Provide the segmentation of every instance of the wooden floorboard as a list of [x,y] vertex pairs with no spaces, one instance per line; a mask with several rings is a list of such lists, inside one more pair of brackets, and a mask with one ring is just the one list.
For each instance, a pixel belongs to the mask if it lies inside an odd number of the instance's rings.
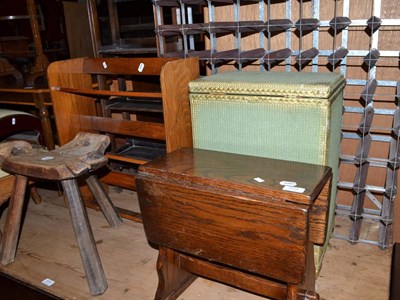
[[60,298],[54,296],[46,293],[40,290],[35,287],[29,286],[24,283],[6,275],[0,272],[0,299],[15,300],[60,300]]
[[[148,244],[141,224],[126,220],[122,226],[116,229],[110,228],[100,212],[89,209],[89,217],[108,282],[109,288],[102,296],[90,297],[68,212],[63,200],[56,192],[40,189],[44,202],[39,206],[30,201],[21,235],[15,262],[6,266],[0,266],[0,271],[63,299],[105,299],[109,300],[130,299],[154,299],[157,282],[157,276],[155,270],[157,251]],[[317,283],[317,289],[322,299],[330,300],[359,299],[372,299],[376,300],[388,298],[390,271],[391,250],[381,250],[376,246],[361,244],[352,245],[345,241],[332,238]],[[198,279],[178,298],[182,300],[202,300],[206,299],[219,300],[255,300],[263,298],[220,284],[204,279]],[[125,191],[119,194],[111,190],[111,198],[121,206],[127,206],[131,209],[137,207],[135,193]],[[51,287],[46,286],[41,282],[47,278],[56,281]],[[0,220],[4,224],[5,215]]]

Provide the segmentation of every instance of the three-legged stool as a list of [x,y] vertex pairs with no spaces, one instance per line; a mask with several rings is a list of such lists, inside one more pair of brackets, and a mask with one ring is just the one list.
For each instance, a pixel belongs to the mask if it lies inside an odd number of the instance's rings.
[[26,187],[28,178],[60,181],[67,199],[74,229],[89,287],[92,295],[102,294],[107,288],[107,283],[86,212],[78,186],[77,179],[84,178],[111,227],[118,227],[122,222],[107,194],[93,172],[108,163],[104,153],[110,142],[109,138],[104,135],[88,133],[79,133],[72,141],[63,146],[51,151],[45,151],[33,149],[29,151],[16,151],[4,159],[2,169],[7,172],[15,174],[16,178],[11,198],[4,231],[4,236],[0,247],[2,264],[7,264],[13,262],[15,257],[19,232],[21,224],[21,216]]

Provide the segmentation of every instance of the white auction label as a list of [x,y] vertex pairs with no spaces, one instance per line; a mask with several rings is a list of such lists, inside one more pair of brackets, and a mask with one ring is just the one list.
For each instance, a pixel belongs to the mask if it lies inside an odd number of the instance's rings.
[[281,180],[280,185],[287,186],[296,186],[297,184],[296,182],[286,181],[282,181]]
[[50,156],[44,156],[46,157],[42,157],[41,160],[45,161],[54,159],[54,157]]
[[138,69],[139,72],[143,72],[145,66],[144,63],[140,63]]
[[47,286],[51,286],[56,282],[48,278],[47,278],[43,280],[42,283],[43,284]]
[[284,185],[283,190],[288,191],[299,193],[303,193],[305,190],[305,188],[290,186],[285,186]]
[[264,182],[264,180],[262,178],[258,177],[252,179],[260,183]]

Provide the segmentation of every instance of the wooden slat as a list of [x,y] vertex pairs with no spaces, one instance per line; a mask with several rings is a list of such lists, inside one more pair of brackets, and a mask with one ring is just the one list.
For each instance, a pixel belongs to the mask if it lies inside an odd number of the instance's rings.
[[81,125],[81,130],[86,131],[96,130],[97,131],[132,136],[155,139],[160,140],[165,140],[165,136],[164,125],[159,123],[144,122],[136,121],[131,121],[116,119],[99,117],[91,116],[79,116],[79,120]]
[[[1,104],[6,104],[22,106],[31,106],[32,108],[32,103],[22,102],[18,102],[10,100],[11,101],[4,100],[6,101],[0,100]],[[51,106],[51,103],[46,103],[43,105],[47,106]]]
[[217,273],[219,278],[224,278],[225,282],[228,284],[239,287],[245,290],[250,290],[258,293],[262,295],[268,296],[274,299],[285,299],[287,292],[287,286],[281,283],[271,281],[249,274],[232,269],[223,268],[217,264],[197,259],[181,254],[180,253],[179,258],[180,267],[194,274],[208,278],[213,278]]
[[129,97],[152,98],[161,98],[162,94],[161,93],[141,92],[133,92],[117,91],[99,90],[83,89],[75,88],[59,87],[55,87],[52,89],[62,92],[79,95],[86,96],[88,96],[100,98],[104,98],[107,96]]
[[199,77],[198,58],[189,58],[191,59],[172,61],[167,63],[163,69],[160,77],[162,93],[163,93],[163,105],[167,153],[180,148],[193,146],[192,137],[191,110],[190,112],[188,83],[193,80]]
[[0,92],[3,93],[11,93],[30,94],[49,94],[49,90],[47,89],[14,89],[4,88],[0,88]]
[[100,181],[111,185],[118,186],[125,189],[130,190],[136,190],[136,176],[132,174],[123,173],[121,172],[111,171],[106,174],[100,178]]
[[174,60],[173,58],[118,58],[118,60],[110,58],[97,58],[95,59],[87,59],[84,61],[83,70],[86,73],[96,74],[115,75],[119,75],[123,74],[128,75],[154,75],[158,76],[161,72],[161,70],[165,63],[169,61]]
[[[116,210],[121,217],[125,219],[140,223],[142,223],[142,218],[140,212],[136,212],[122,208],[118,207],[116,207]],[[100,210],[99,206],[94,202],[89,202],[85,203],[85,206],[91,208],[91,209]]]
[[107,158],[112,160],[124,162],[129,163],[136,164],[140,165],[145,163],[149,161],[147,160],[139,159],[132,157],[124,156],[116,154],[108,153],[106,155]]

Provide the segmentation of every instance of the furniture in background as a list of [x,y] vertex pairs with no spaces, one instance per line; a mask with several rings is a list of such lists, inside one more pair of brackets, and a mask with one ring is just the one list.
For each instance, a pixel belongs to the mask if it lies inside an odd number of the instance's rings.
[[55,148],[54,135],[51,124],[49,109],[52,105],[50,95],[50,91],[47,89],[39,89],[7,88],[0,88],[0,104],[3,108],[5,107],[26,109],[33,107],[36,109],[36,115],[39,117],[43,131],[44,143],[48,150],[51,150]]
[[[62,1],[65,21],[65,26],[68,40],[69,58],[88,57],[94,57],[94,51],[91,40],[91,36],[88,17],[87,7],[86,3],[80,2],[72,2]],[[80,34],[76,34],[77,31]]]
[[156,56],[157,52],[156,40],[154,36],[154,25],[152,5],[150,1],[130,0],[121,1],[115,0],[98,1],[94,0],[89,0],[87,3],[87,9],[92,40],[93,49],[96,57],[129,56]]
[[[243,72],[226,72],[200,78],[189,83],[192,117],[193,147],[203,149],[257,156],[330,166],[333,171],[333,179],[334,185],[331,196],[332,205],[329,215],[328,235],[330,239],[333,230],[336,193],[336,184],[338,175],[341,132],[344,78],[340,75],[331,73],[299,73],[241,71]],[[316,265],[319,272],[327,244],[322,247],[316,247]]]
[[13,66],[4,58],[0,58],[0,77],[5,76],[11,75],[15,78],[15,82],[20,86],[24,85],[23,80],[23,76],[21,72],[19,71]]
[[[34,60],[33,66],[31,67],[25,80],[20,87],[27,86],[31,87],[35,86],[35,80],[39,77],[46,76],[46,71],[49,61],[44,53],[39,30],[39,24],[37,18],[36,6],[34,0],[26,0],[27,8],[27,15],[13,16],[0,16],[0,21],[29,20],[32,33],[33,42],[35,47],[34,51],[28,49],[28,43],[25,42],[25,47],[21,47],[21,41],[27,41],[27,37],[8,37],[8,43],[7,47],[0,47],[0,54],[7,58],[14,58],[18,57],[27,58],[33,58]],[[15,42],[10,46],[10,41]]]
[[43,131],[41,122],[39,118],[31,114],[25,112],[13,110],[0,109],[0,129],[1,127],[0,136],[0,141],[14,137],[20,135],[24,133],[32,133],[32,143],[43,144]]
[[[46,85],[45,80],[39,82],[35,79],[41,77],[45,78],[48,62],[47,58],[44,53],[40,36],[37,9],[34,0],[23,0],[26,2],[27,14],[14,16],[0,16],[0,23],[5,22],[24,22],[29,21],[33,41],[35,48],[34,52],[28,48],[29,38],[16,36],[10,37],[4,37],[0,39],[0,55],[12,59],[22,58],[23,59],[34,59],[34,66],[23,75],[19,69],[16,74],[16,69],[12,66],[4,59],[0,59],[0,76],[3,75],[1,79],[0,94],[0,105],[4,108],[32,112],[32,107],[35,108],[33,113],[40,118],[42,126],[45,145],[49,150],[55,149],[54,135],[51,124],[49,108],[51,107],[51,100],[49,90],[45,88]],[[9,74],[13,75],[16,80],[10,81],[4,77]]]
[[[126,189],[135,190],[135,182],[137,166],[165,153],[181,147],[192,147],[192,140],[188,88],[188,82],[199,77],[198,59],[128,58],[80,58],[63,61],[53,62],[48,69],[48,79],[59,140],[61,145],[70,141],[77,132],[84,131],[98,132],[108,134],[112,141],[112,147],[106,155],[110,161],[108,172],[101,177],[102,182]],[[140,213],[120,209],[121,215],[140,222]],[[85,204],[92,207],[96,205],[88,199],[85,199]]]
[[113,227],[119,226],[122,222],[107,194],[98,180],[94,172],[108,163],[104,153],[110,142],[109,138],[104,135],[88,133],[79,133],[72,141],[52,151],[44,151],[40,149],[33,149],[26,151],[19,151],[15,149],[10,153],[0,154],[0,158],[3,160],[1,168],[7,172],[15,175],[16,179],[11,198],[1,246],[1,264],[8,264],[14,261],[19,235],[25,192],[27,185],[28,179],[52,180],[60,182],[64,190],[67,200],[75,233],[91,294],[96,295],[102,294],[107,288],[107,283],[91,229],[86,211],[84,207],[77,183],[78,179],[85,179],[109,224]]
[[191,148],[183,148],[175,151],[140,167],[137,180],[137,190],[146,235],[149,241],[160,247],[157,265],[159,283],[155,299],[176,299],[198,275],[275,299],[319,299],[315,286],[314,244],[323,245],[326,239],[332,174],[331,168],[324,166]]

